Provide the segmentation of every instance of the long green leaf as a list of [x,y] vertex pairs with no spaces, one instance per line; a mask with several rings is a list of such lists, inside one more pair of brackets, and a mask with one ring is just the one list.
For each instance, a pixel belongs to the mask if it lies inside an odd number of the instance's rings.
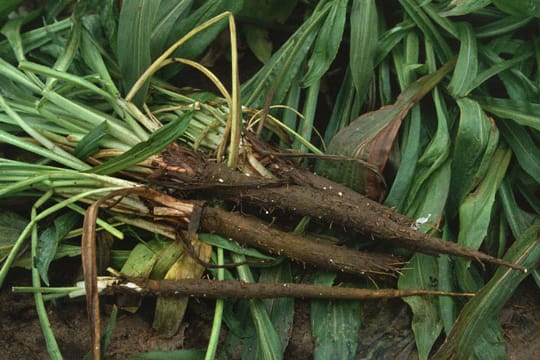
[[124,153],[106,162],[91,169],[90,171],[97,174],[108,175],[130,167],[165,149],[171,143],[179,138],[187,128],[192,117],[192,112],[186,112],[175,121],[171,122],[154,132],[147,141],[142,142],[136,145]]
[[518,162],[522,169],[534,179],[540,185],[540,149],[534,142],[529,133],[525,128],[514,123],[506,121],[499,121],[498,125],[501,131],[502,136],[510,146],[517,159]]
[[301,71],[310,48],[318,33],[322,23],[327,16],[330,10],[331,4],[327,4],[321,8],[315,11],[297,30],[287,41],[271,58],[259,72],[241,86],[243,103],[254,108],[262,108],[269,94],[272,94],[272,103],[281,103],[290,90],[292,86],[297,86],[292,82],[297,79],[297,74]]
[[448,6],[449,7],[439,14],[442,16],[459,16],[468,14],[476,11],[485,7],[490,4],[493,0],[452,0]]
[[[459,358],[467,359],[472,355],[479,336],[489,327],[488,323],[492,320],[494,314],[498,314],[502,307],[512,295],[517,287],[529,274],[521,271],[512,270],[501,266],[488,283],[466,304],[445,343],[431,359],[440,360],[451,358],[453,354],[459,353]],[[513,245],[504,257],[505,260],[528,267],[533,266],[540,256],[540,221],[536,221]]]
[[[279,337],[283,350],[287,347],[290,338],[292,334],[294,311],[294,298],[276,298],[272,299],[266,299],[262,301],[270,317],[270,319]],[[258,282],[271,283],[285,283],[293,281],[291,269],[291,264],[288,262],[284,262],[279,265],[262,269],[259,277]]]
[[[350,301],[331,301],[315,300],[311,302],[311,330],[315,345],[314,352],[314,359],[355,359],[358,344],[358,333],[361,323],[361,303]],[[319,273],[315,275],[315,284],[332,286],[335,278],[335,274],[325,273]]]
[[[196,2],[201,5],[181,21],[176,21],[174,25],[169,32],[166,46],[172,45],[189,32],[198,26],[227,11],[229,11],[235,14],[243,7],[243,0],[215,0],[211,1]],[[201,55],[223,30],[228,25],[225,19],[221,21],[195,35],[183,44],[181,47],[174,51],[173,56],[182,58],[193,59]],[[162,77],[168,79],[175,75],[179,70],[180,66],[169,66],[160,73]]]
[[351,73],[358,96],[358,101],[363,102],[373,75],[375,54],[379,37],[378,32],[379,27],[378,22],[378,15],[375,0],[353,0],[350,18],[351,30],[351,36],[350,63]]
[[461,97],[466,96],[471,89],[473,80],[476,78],[478,70],[478,57],[476,39],[472,30],[472,26],[467,23],[461,23],[458,25],[459,33],[459,39],[461,43],[459,52],[456,64],[450,84],[448,85],[450,93],[455,97]]
[[462,203],[459,210],[460,222],[460,229],[457,242],[471,249],[478,249],[485,238],[487,234],[488,226],[490,222],[492,209],[497,191],[505,174],[510,161],[511,155],[510,151],[498,151],[492,158],[490,167],[484,179],[475,190],[475,192],[470,194]]
[[156,15],[156,20],[153,26],[150,40],[151,54],[152,58],[158,57],[162,51],[164,51],[169,44],[167,42],[170,37],[172,29],[174,28],[175,24],[182,22],[189,13],[193,4],[193,0],[162,0]]
[[[486,154],[490,143],[496,143],[498,132],[495,126],[490,121],[482,110],[478,103],[468,98],[458,99],[457,103],[461,111],[458,129],[454,139],[455,143],[452,160],[452,179],[448,207],[451,211],[455,211],[463,199],[474,187],[480,179],[476,177],[479,170],[482,165],[482,159],[490,154]],[[488,159],[483,166],[490,163]]]
[[[157,14],[161,1],[159,0],[132,0],[123,2],[119,19],[117,41],[118,47],[117,54],[118,62],[123,78],[124,91],[128,91],[140,76],[151,64],[151,36],[156,14]],[[142,87],[132,101],[138,106],[142,107],[149,84],[147,81]]]
[[69,212],[62,215],[55,219],[54,224],[45,230],[40,236],[38,241],[37,256],[35,260],[36,264],[35,265],[44,283],[49,285],[48,273],[49,265],[55,258],[58,246],[61,240],[63,240],[68,233],[76,224],[80,222],[80,215],[74,212]]
[[521,125],[525,125],[540,131],[540,104],[530,102],[525,100],[507,99],[488,97],[481,97],[479,101],[483,109],[501,118],[512,120]]
[[[439,317],[436,299],[416,296],[403,298],[404,301],[412,308],[413,312],[412,328],[415,336],[419,359],[428,359],[429,354],[434,343],[438,337],[442,329],[442,324]],[[437,261],[434,257],[421,254],[416,254],[409,262],[406,269],[403,270],[398,282],[398,287],[403,290],[410,289],[436,289],[438,269]]]
[[493,3],[501,10],[509,14],[521,16],[533,16],[539,18],[540,16],[540,0],[493,0]]

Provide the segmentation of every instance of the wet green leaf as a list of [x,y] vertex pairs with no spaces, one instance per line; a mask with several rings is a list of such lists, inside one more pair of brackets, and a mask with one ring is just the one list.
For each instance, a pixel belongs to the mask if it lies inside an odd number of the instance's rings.
[[411,183],[416,172],[418,159],[420,150],[421,123],[420,106],[418,105],[411,109],[411,115],[406,123],[406,127],[403,131],[401,158],[397,173],[389,193],[384,203],[389,206],[397,206],[400,211],[403,211],[404,202],[410,191],[411,186],[416,185]]
[[18,4],[22,2],[22,0],[5,0],[0,3],[0,19],[3,21],[10,12],[14,10],[17,6]]
[[244,5],[239,13],[239,17],[249,19],[254,22],[270,23],[274,21],[279,23],[283,23],[287,20],[294,10],[299,0],[284,1],[278,0],[267,0],[263,1],[257,0],[243,0]]
[[405,11],[419,28],[427,39],[432,43],[436,50],[436,55],[443,63],[448,61],[453,57],[453,52],[439,30],[431,20],[422,6],[415,0],[400,0],[399,2]]

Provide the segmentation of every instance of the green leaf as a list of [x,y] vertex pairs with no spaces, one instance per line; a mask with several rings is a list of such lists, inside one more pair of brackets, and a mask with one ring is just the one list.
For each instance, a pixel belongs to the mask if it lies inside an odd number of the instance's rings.
[[[460,117],[458,129],[454,138],[455,143],[452,160],[452,178],[449,198],[447,208],[451,211],[455,211],[461,203],[463,199],[478,183],[482,179],[477,177],[480,168],[489,164],[490,151],[494,151],[495,149],[492,144],[497,144],[498,138],[498,131],[494,124],[489,120],[476,101],[467,98],[457,99],[457,103],[460,109]],[[482,161],[484,157],[488,157],[487,161]]]
[[21,233],[28,224],[28,220],[24,218],[16,213],[9,211],[2,211],[0,214],[0,234],[3,234],[0,238],[0,261],[3,261],[4,257],[7,256],[10,251],[11,247],[16,241]]
[[502,183],[500,189],[499,194],[503,207],[505,217],[513,236],[517,238],[523,234],[527,228],[531,226],[537,217],[525,211],[519,207],[512,190],[512,187],[507,178]]
[[494,115],[504,119],[510,119],[521,125],[525,125],[540,131],[540,104],[530,102],[525,100],[507,99],[488,97],[483,97],[478,100],[484,110],[493,114]]
[[533,55],[533,51],[525,51],[524,53],[513,58],[509,60],[505,60],[494,64],[477,75],[476,78],[469,83],[469,87],[463,92],[466,94],[480,86],[483,83],[495,75],[499,74],[503,71],[516,67],[516,65],[522,62],[527,59]]
[[[81,34],[81,25],[79,21],[74,21],[73,26],[69,34],[69,37],[60,55],[56,60],[53,67],[55,71],[66,72],[71,65],[78,51]],[[59,80],[53,77],[49,77],[46,82],[47,89],[51,89],[55,84]]]
[[312,44],[318,33],[322,23],[327,16],[330,10],[331,4],[327,4],[320,9],[317,9],[296,31],[280,48],[263,67],[249,80],[243,84],[241,89],[243,102],[248,106],[256,108],[262,108],[269,93],[273,94],[272,103],[281,103],[292,87],[297,85],[293,83],[302,69]]
[[421,143],[420,138],[421,134],[420,127],[421,127],[420,106],[419,105],[412,108],[410,117],[406,123],[406,127],[402,130],[403,134],[402,146],[400,163],[393,183],[385,202],[386,206],[397,206],[400,211],[403,211],[403,203],[409,192],[414,177],[417,171],[417,162],[419,155],[420,147]]
[[[283,353],[286,349],[282,345],[279,337],[273,325],[267,310],[262,301],[260,300],[248,300],[249,312],[255,328],[256,334],[256,358],[259,359],[269,360],[276,359],[283,359]],[[242,281],[250,282],[254,282],[253,276],[250,270],[245,264],[237,268],[238,274]],[[233,261],[239,262],[245,260],[245,257],[240,255],[232,255]],[[245,346],[244,353],[251,350]]]
[[74,150],[74,155],[78,158],[82,160],[87,158],[95,153],[100,149],[99,144],[101,139],[107,135],[107,123],[104,121],[85,135],[79,142]]
[[37,257],[35,260],[36,264],[35,265],[44,283],[49,285],[48,270],[51,262],[55,259],[60,241],[64,239],[67,234],[80,222],[80,215],[74,212],[69,212],[62,215],[55,219],[54,224],[42,232],[38,240]]
[[350,67],[347,67],[346,71],[336,98],[332,113],[327,125],[326,131],[324,135],[324,141],[328,144],[337,132],[349,124],[351,119],[355,115],[351,114],[354,107],[355,96],[356,92],[352,79]]
[[246,38],[246,41],[250,49],[259,61],[264,64],[269,60],[272,54],[272,43],[269,38],[269,30],[250,24],[244,24],[243,26],[244,34]]
[[379,40],[377,46],[374,58],[374,64],[377,65],[381,63],[390,53],[416,25],[409,19],[401,22],[397,24],[393,27],[387,30],[381,35]]
[[378,32],[379,26],[378,24],[379,20],[375,0],[353,0],[350,17],[351,31],[350,39],[351,43],[349,64],[354,85],[358,95],[358,101],[363,102],[373,75],[374,69],[374,60],[379,38]]
[[148,140],[140,143],[134,146],[129,150],[122,154],[102,164],[92,168],[90,171],[94,173],[105,175],[111,174],[122,170],[134,165],[163,150],[171,143],[180,137],[187,128],[192,118],[192,112],[186,112],[173,121],[152,133]]
[[0,4],[0,21],[2,22],[7,19],[7,15],[16,8],[18,4],[22,2],[22,0],[3,0]]
[[299,0],[284,1],[280,0],[267,0],[263,1],[257,0],[243,0],[244,5],[239,13],[239,17],[248,19],[252,22],[265,23],[269,23],[274,22],[283,23],[287,20],[294,10]]
[[324,75],[334,60],[336,56],[342,40],[345,24],[348,0],[338,0],[333,2],[332,7],[319,32],[315,41],[313,51],[308,63],[308,70],[301,82],[303,87],[310,87]]
[[[466,359],[472,356],[479,337],[490,327],[489,323],[493,318],[494,314],[498,314],[501,309],[513,294],[518,285],[528,276],[529,272],[516,271],[505,267],[499,267],[495,274],[485,286],[466,304],[446,341],[432,358],[434,360],[441,360],[450,358],[458,352],[462,358]],[[512,246],[505,255],[505,260],[528,267],[534,266],[540,256],[540,221],[536,221],[533,225],[526,230],[523,234]]]
[[[196,2],[201,4],[199,8],[194,10],[185,18],[181,21],[175,22],[174,26],[170,31],[168,38],[167,45],[171,45],[192,30],[198,26],[226,11],[230,11],[234,14],[238,12],[243,6],[244,0],[215,0],[211,1]],[[223,20],[200,32],[192,37],[173,53],[173,57],[177,57],[190,59],[194,59],[203,53],[207,48],[225,28],[228,24],[227,19]],[[176,74],[181,67],[179,66],[169,66],[160,72],[163,78],[169,79]]]
[[[270,319],[279,337],[283,350],[287,347],[292,333],[292,329],[294,313],[294,298],[273,298],[263,300],[263,303],[270,317]],[[293,281],[290,262],[284,262],[277,266],[261,269],[261,273],[257,282],[272,283],[289,283]]]
[[[77,257],[81,255],[81,247],[78,245],[72,245],[66,244],[61,242],[58,246],[53,261],[65,257]],[[31,271],[33,265],[31,257],[29,253],[26,253],[20,257],[13,262],[13,267],[19,267],[24,268]]]
[[[413,314],[412,326],[420,359],[428,359],[429,354],[442,329],[442,324],[438,314],[437,299],[433,297],[427,297],[414,296],[402,298],[411,307]],[[411,289],[436,289],[438,280],[438,265],[435,257],[419,254],[415,254],[403,270],[398,282],[398,287],[404,290]]]
[[512,15],[529,16],[540,17],[540,0],[493,0],[494,5],[501,10],[507,13]]
[[166,48],[169,44],[167,42],[170,36],[172,30],[177,23],[181,23],[188,15],[191,9],[194,0],[161,0],[161,3],[157,11],[156,20],[153,26],[150,41],[151,55],[153,59],[158,57]]
[[468,14],[476,11],[485,7],[490,4],[493,0],[452,0],[448,6],[444,11],[439,13],[441,17],[442,16],[459,16]]
[[400,3],[405,11],[419,28],[427,39],[432,43],[436,50],[437,57],[443,62],[447,62],[453,57],[453,52],[437,27],[433,23],[426,13],[425,9],[415,0],[399,0]]
[[[454,64],[448,63],[432,74],[423,77],[409,85],[398,97],[394,104],[385,106],[378,110],[364,114],[337,133],[329,144],[327,154],[346,156],[350,161],[319,160],[317,172],[334,180],[346,184],[353,189],[360,192],[365,192],[368,184],[373,184],[372,176],[376,174],[373,169],[380,171],[384,168],[388,159],[389,153],[402,120],[410,109],[439,82]],[[365,163],[350,160],[350,158],[361,160]],[[365,162],[369,163],[373,167],[367,168]]]
[[[315,343],[314,354],[314,359],[355,359],[358,345],[358,333],[361,323],[361,303],[358,301],[333,301],[313,300],[311,303],[311,323],[312,335]],[[336,274],[318,272],[315,276],[314,284],[332,286]]]
[[468,95],[468,93],[472,88],[471,84],[477,75],[478,69],[478,58],[476,38],[475,37],[470,24],[466,23],[461,23],[457,24],[459,32],[460,48],[456,64],[450,84],[448,86],[450,93],[455,97],[462,97]]
[[498,123],[502,136],[510,146],[517,159],[518,162],[522,169],[534,179],[540,185],[540,149],[534,142],[529,133],[524,127],[508,121],[499,121]]
[[198,233],[199,240],[200,240],[210,245],[220,247],[227,250],[238,254],[252,257],[260,259],[267,260],[275,261],[275,258],[262,253],[256,249],[243,247],[234,241],[228,240],[216,234],[206,233]]
[[[118,36],[117,41],[118,47],[117,54],[118,62],[122,75],[124,88],[124,92],[127,93],[140,76],[151,65],[151,36],[154,23],[160,4],[161,0],[131,0],[122,3],[118,26]],[[133,101],[137,106],[141,108],[145,100],[149,84],[147,81],[138,92]]]
[[[499,150],[494,155],[490,162],[490,166],[486,175],[475,191],[467,196],[459,208],[460,227],[458,237],[458,243],[472,249],[479,249],[487,234],[495,199],[495,196],[506,173],[511,157],[511,152]],[[460,259],[458,265],[468,267],[471,260]]]

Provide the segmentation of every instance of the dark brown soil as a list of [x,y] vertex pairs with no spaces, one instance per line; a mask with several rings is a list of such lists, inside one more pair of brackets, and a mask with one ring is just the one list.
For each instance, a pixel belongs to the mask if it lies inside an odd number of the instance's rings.
[[[176,336],[166,340],[155,337],[151,329],[153,300],[147,298],[142,308],[136,315],[120,311],[106,359],[123,359],[130,355],[151,350],[170,350],[182,348],[205,348],[209,337],[213,313],[213,302],[192,300],[187,311],[184,324]],[[363,324],[359,334],[358,359],[416,359],[417,355],[410,326],[410,310],[400,299],[379,301],[366,301],[363,312]],[[0,351],[2,359],[48,359],[47,353],[32,296],[10,293],[11,285],[28,285],[29,272],[15,270],[0,293]],[[508,354],[510,359],[540,359],[540,342],[534,340],[540,339],[540,291],[532,281],[526,281],[518,290],[501,312],[500,316],[508,348]],[[69,359],[81,359],[90,348],[90,334],[84,300],[61,300],[47,305],[49,318],[64,358]],[[312,359],[313,344],[310,334],[309,301],[296,300],[294,328],[286,354],[287,359]],[[105,324],[110,311],[112,299],[108,299],[109,304],[105,306],[103,319]],[[222,339],[226,333],[225,328],[222,333]]]

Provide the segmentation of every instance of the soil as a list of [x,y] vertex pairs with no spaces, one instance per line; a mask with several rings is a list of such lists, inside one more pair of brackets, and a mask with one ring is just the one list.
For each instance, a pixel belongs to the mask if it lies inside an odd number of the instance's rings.
[[[211,300],[192,300],[187,310],[184,323],[177,335],[170,339],[160,339],[154,335],[151,327],[154,299],[145,299],[142,308],[136,313],[119,312],[106,359],[124,359],[128,356],[151,350],[205,349],[209,336],[214,306]],[[363,320],[359,335],[358,359],[417,359],[413,335],[410,328],[411,314],[409,308],[399,299],[379,301],[364,301]],[[14,294],[9,291],[13,285],[29,285],[29,272],[15,269],[0,293],[0,350],[3,359],[48,359],[47,353],[32,296],[25,294]],[[540,338],[540,291],[533,281],[525,281],[499,314],[507,345],[509,359],[529,359],[540,358],[540,342],[530,340]],[[64,359],[82,359],[90,349],[90,333],[84,299],[76,300],[59,300],[47,304],[49,318]],[[285,359],[312,359],[313,343],[310,335],[309,302],[297,299],[292,336],[285,355]],[[113,298],[107,298],[103,311],[104,327],[112,308]],[[224,340],[227,331],[225,327],[221,335]]]

